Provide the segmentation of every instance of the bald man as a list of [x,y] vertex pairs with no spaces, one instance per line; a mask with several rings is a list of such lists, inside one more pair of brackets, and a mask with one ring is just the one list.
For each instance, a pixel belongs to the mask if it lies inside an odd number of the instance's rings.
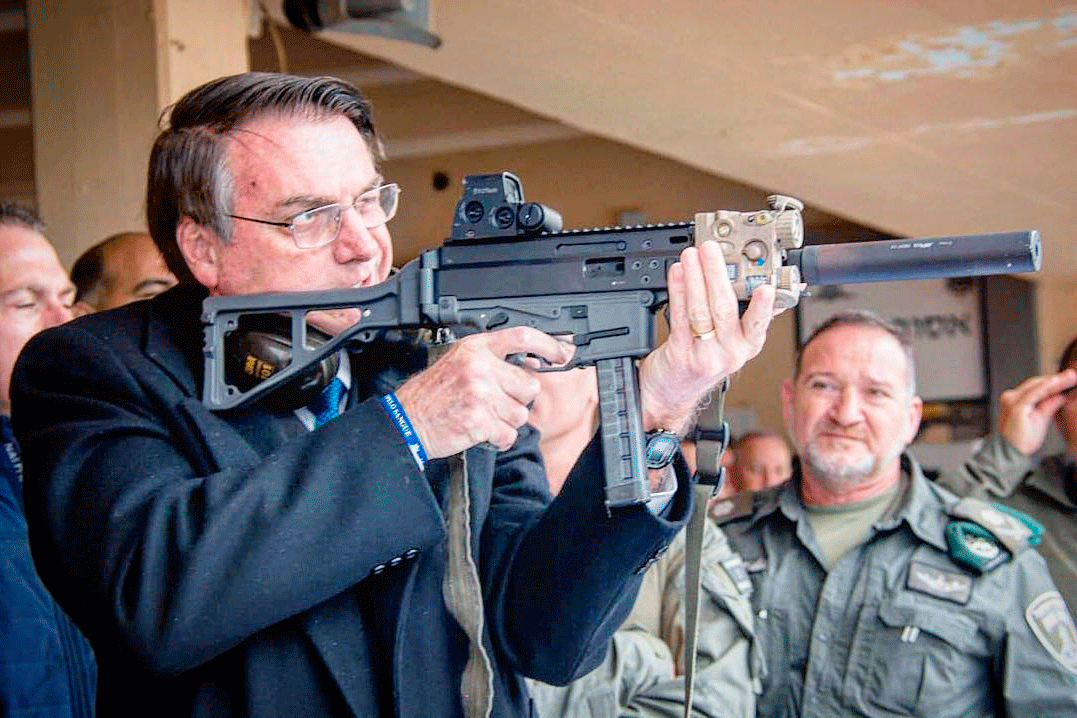
[[775,432],[763,431],[753,431],[743,435],[731,444],[733,459],[729,475],[729,484],[734,493],[746,491],[757,491],[784,483],[792,474],[792,456],[788,445],[783,437]]
[[108,309],[138,300],[150,298],[176,285],[176,278],[168,269],[150,235],[144,232],[124,232],[110,236],[81,255],[72,268],[71,278],[77,289],[74,311],[77,316]]

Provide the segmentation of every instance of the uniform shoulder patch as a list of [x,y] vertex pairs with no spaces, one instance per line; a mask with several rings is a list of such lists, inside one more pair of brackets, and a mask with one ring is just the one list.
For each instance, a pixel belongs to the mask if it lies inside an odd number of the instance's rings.
[[1012,556],[1000,543],[992,533],[978,524],[968,521],[950,521],[945,530],[945,535],[951,559],[958,564],[981,573],[988,572],[1009,561]]
[[737,553],[723,559],[720,563],[730,580],[742,596],[751,596],[753,586],[745,565],[740,556]]
[[708,510],[709,515],[716,523],[720,525],[736,519],[749,516],[753,513],[756,503],[756,492],[744,492],[735,494],[730,497],[713,501]]
[[1056,591],[1049,591],[1040,594],[1029,604],[1025,612],[1026,619],[1035,636],[1052,657],[1067,670],[1077,675],[1077,627],[1062,596]]
[[974,523],[990,532],[1012,555],[1017,555],[1029,547],[1039,544],[1044,531],[1043,526],[1024,513],[1003,505],[990,503],[971,497],[965,497],[949,509],[949,514],[957,519]]
[[909,565],[909,571],[906,583],[908,589],[963,605],[967,604],[970,599],[972,590],[972,578],[965,574],[941,569],[919,561],[911,561]]

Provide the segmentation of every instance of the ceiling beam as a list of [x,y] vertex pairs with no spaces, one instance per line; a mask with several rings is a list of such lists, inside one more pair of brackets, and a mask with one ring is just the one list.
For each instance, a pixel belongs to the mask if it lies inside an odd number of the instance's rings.
[[589,135],[583,132],[559,123],[542,121],[528,124],[497,127],[451,133],[434,134],[416,138],[385,139],[387,153],[391,159],[399,159],[487,150],[558,140],[582,138]]

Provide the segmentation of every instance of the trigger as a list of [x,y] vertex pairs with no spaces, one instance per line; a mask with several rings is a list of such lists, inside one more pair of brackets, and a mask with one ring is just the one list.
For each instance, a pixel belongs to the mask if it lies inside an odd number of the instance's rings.
[[[548,372],[563,371],[574,367],[575,356],[567,365],[554,365],[543,357],[533,354],[520,352],[507,355],[505,359],[508,363],[537,372]],[[532,365],[528,362],[529,359],[539,364],[538,368]]]
[[545,367],[551,367],[551,363],[546,360],[542,357],[534,354],[521,352],[507,355],[505,359],[508,363],[524,368],[535,369],[528,362],[529,359],[538,362],[540,366],[538,369],[539,371],[546,370]]

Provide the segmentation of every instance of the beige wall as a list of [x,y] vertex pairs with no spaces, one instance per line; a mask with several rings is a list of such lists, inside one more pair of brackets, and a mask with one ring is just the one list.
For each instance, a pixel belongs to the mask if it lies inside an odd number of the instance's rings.
[[69,265],[82,250],[114,231],[142,226],[139,198],[145,183],[145,167],[158,109],[155,94],[155,46],[152,39],[153,25],[148,0],[127,4],[71,3],[48,0],[27,4],[31,57],[36,204],[49,226],[49,234],[63,261]]
[[[392,227],[399,260],[412,259],[421,249],[437,247],[448,234],[464,175],[511,171],[521,178],[526,199],[544,203],[562,213],[566,229],[615,224],[618,213],[627,209],[643,211],[650,222],[692,221],[694,212],[719,209],[764,209],[765,192],[699,172],[665,159],[599,138],[583,138],[514,146],[498,149],[394,161],[388,147],[389,159],[382,165],[386,176],[402,185],[401,209]],[[431,188],[431,175],[440,169],[451,177],[448,188],[439,192]]]
[[246,36],[247,10],[246,0],[86,0],[79,2],[36,0],[27,4],[33,119],[35,204],[49,226],[49,235],[65,264],[70,264],[86,248],[115,232],[144,227],[145,176],[148,156],[162,108],[196,85],[218,76],[248,69]]

